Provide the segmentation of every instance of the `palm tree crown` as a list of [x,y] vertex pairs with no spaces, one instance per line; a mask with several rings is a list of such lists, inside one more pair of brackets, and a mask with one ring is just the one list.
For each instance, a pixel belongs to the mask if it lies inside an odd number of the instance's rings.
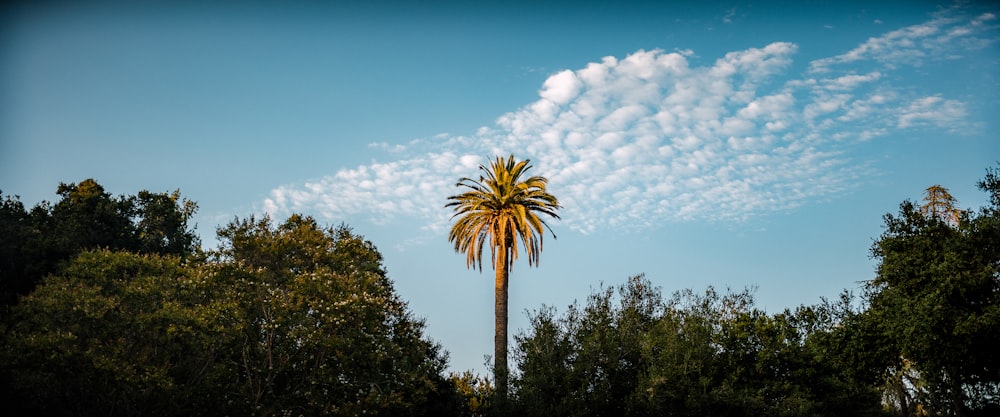
[[557,198],[546,191],[547,179],[540,176],[532,176],[522,181],[521,177],[532,167],[529,160],[516,161],[512,154],[506,159],[498,157],[487,167],[481,164],[479,168],[483,173],[478,180],[463,178],[455,185],[468,190],[452,197],[446,207],[454,207],[454,216],[459,218],[449,232],[449,241],[454,243],[456,252],[465,252],[467,266],[482,269],[482,251],[488,237],[492,263],[497,267],[509,268],[519,255],[518,237],[528,257],[529,266],[537,266],[543,245],[544,228],[555,234],[538,214],[543,214],[559,219],[555,211],[560,208]]

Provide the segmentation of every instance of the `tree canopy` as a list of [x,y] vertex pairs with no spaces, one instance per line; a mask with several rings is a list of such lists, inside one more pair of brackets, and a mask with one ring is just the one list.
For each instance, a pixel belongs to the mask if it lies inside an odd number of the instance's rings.
[[377,248],[344,226],[324,230],[312,218],[295,215],[275,227],[268,218],[237,220],[219,230],[222,245],[202,260],[182,262],[179,256],[104,250],[83,251],[62,272],[51,276],[14,308],[0,361],[14,397],[21,399],[22,412],[51,415],[327,415],[453,415],[458,404],[453,383],[442,375],[447,359],[441,347],[423,337],[423,321],[413,318],[386,275]]
[[872,248],[872,255],[879,262],[876,277],[866,285],[870,307],[865,314],[877,336],[882,352],[889,356],[882,359],[891,378],[907,377],[906,389],[897,390],[896,403],[902,413],[911,415],[923,410],[939,415],[961,416],[976,413],[987,415],[1000,412],[1000,356],[995,354],[995,348],[1000,345],[1000,203],[1000,187],[996,169],[990,169],[977,186],[990,195],[991,204],[977,211],[961,211],[953,207],[956,202],[942,186],[929,187],[925,205],[919,206],[911,201],[902,202],[897,215],[885,214],[885,231]]
[[183,258],[196,253],[199,241],[190,222],[197,209],[197,204],[182,197],[179,191],[168,193],[155,193],[144,190],[133,196],[113,196],[92,178],[77,183],[60,183],[56,191],[60,198],[54,205],[43,201],[27,211],[18,197],[0,195],[0,231],[4,232],[0,237],[0,306],[5,308],[16,303],[17,297],[31,292],[44,276],[54,273],[81,251],[97,249],[120,250],[146,254],[176,255]]
[[822,336],[833,327],[833,317],[840,309],[833,303],[770,315],[755,307],[751,291],[719,293],[710,287],[703,293],[680,291],[667,300],[643,276],[634,276],[624,285],[601,289],[590,296],[584,306],[573,304],[560,316],[551,308],[536,310],[531,316],[531,328],[516,337],[515,357],[521,370],[514,383],[517,407],[530,416],[761,416],[847,416],[878,415],[881,409],[875,389],[854,382],[839,363],[827,360],[830,341]]

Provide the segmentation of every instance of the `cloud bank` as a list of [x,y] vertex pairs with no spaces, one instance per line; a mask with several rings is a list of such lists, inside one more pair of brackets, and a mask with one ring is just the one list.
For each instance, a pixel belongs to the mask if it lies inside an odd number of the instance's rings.
[[275,188],[262,205],[272,215],[303,211],[331,219],[361,216],[380,224],[397,218],[418,219],[426,230],[439,231],[447,227],[450,215],[443,207],[458,178],[478,176],[477,166],[495,155],[512,154],[533,160],[534,173],[550,178],[550,190],[564,206],[561,225],[585,233],[607,228],[640,229],[676,221],[741,221],[761,215],[793,209],[805,203],[845,192],[864,174],[848,154],[852,146],[903,129],[931,126],[947,129],[966,123],[965,103],[938,95],[918,96],[894,88],[885,78],[900,66],[918,66],[929,60],[954,59],[988,46],[996,37],[995,15],[987,14],[962,19],[945,11],[925,23],[891,31],[840,55],[812,61],[806,74],[788,74],[798,46],[783,42],[729,53],[708,65],[698,65],[690,51],[639,50],[623,58],[607,57],[578,69],[553,73],[541,86],[539,100],[499,117],[494,125],[465,136],[442,135],[401,145],[373,144],[385,154],[384,161],[341,170],[316,181]]

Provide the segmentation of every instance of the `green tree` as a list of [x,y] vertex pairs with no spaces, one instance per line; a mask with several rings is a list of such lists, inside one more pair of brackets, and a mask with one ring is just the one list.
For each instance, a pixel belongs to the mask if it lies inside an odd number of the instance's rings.
[[552,308],[542,308],[531,315],[531,330],[517,336],[516,352],[520,373],[514,384],[516,404],[529,416],[830,416],[880,415],[880,403],[874,390],[852,378],[844,362],[834,359],[831,331],[839,327],[838,309],[825,304],[769,315],[755,307],[751,291],[719,293],[710,287],[702,294],[687,290],[676,293],[666,302],[643,276],[635,276],[619,287],[603,289],[591,295],[584,306],[571,305],[563,315],[557,316]]
[[843,416],[872,416],[883,415],[878,387],[885,375],[882,371],[890,365],[885,360],[887,351],[881,337],[871,331],[878,324],[871,321],[865,311],[860,310],[859,301],[846,289],[835,303],[824,298],[820,304],[811,306],[800,306],[787,318],[803,335],[803,352],[811,361],[811,369],[804,375],[810,382],[806,384],[816,395],[818,415]]
[[[995,403],[1000,393],[1000,360],[993,350],[1000,344],[1000,212],[997,169],[989,169],[979,188],[990,194],[992,204],[975,213],[957,213],[946,190],[930,193],[928,203],[921,207],[910,201],[902,202],[898,215],[886,214],[885,231],[872,248],[872,254],[879,261],[876,277],[867,284],[870,307],[868,313],[889,357],[882,360],[891,364],[887,373],[888,386],[908,386],[911,392],[894,395],[900,413],[913,415],[918,408],[936,415],[964,416],[972,414],[993,415],[1000,409]],[[905,377],[912,382],[904,385],[900,379]]]
[[199,242],[189,222],[197,209],[196,203],[181,197],[179,190],[169,194],[141,191],[135,196],[113,196],[92,178],[79,183],[59,184],[57,190],[60,200],[53,205],[43,201],[27,212],[19,199],[0,196],[0,225],[5,233],[0,236],[0,300],[5,308],[15,304],[18,296],[30,293],[45,275],[58,272],[61,267],[82,251],[97,249],[123,250],[140,253],[168,255],[189,256],[196,252]]
[[556,212],[560,207],[557,198],[546,191],[547,179],[540,176],[532,176],[525,178],[531,166],[529,160],[516,161],[512,154],[506,159],[498,157],[488,166],[480,165],[481,174],[478,180],[463,178],[455,185],[466,191],[450,197],[446,207],[453,207],[455,222],[449,233],[449,241],[453,243],[455,251],[466,254],[467,267],[482,269],[482,254],[484,246],[489,246],[495,274],[495,325],[494,376],[497,386],[497,395],[502,400],[507,397],[509,368],[507,363],[508,321],[508,277],[513,264],[522,249],[527,256],[529,266],[538,265],[545,229],[551,230],[540,215],[545,215],[558,219]]
[[29,277],[28,266],[31,261],[31,243],[34,239],[31,216],[17,197],[5,196],[0,191],[0,306],[6,307],[15,303],[18,294],[27,294],[33,286],[32,281]]
[[[54,204],[43,201],[31,209],[27,226],[31,230],[23,240],[14,240],[13,244],[19,246],[23,257],[15,270],[4,271],[2,278],[7,287],[15,288],[16,292],[7,296],[8,306],[17,302],[17,296],[28,294],[47,275],[56,272],[77,254],[84,250],[104,248],[115,250],[132,250],[136,248],[134,237],[134,227],[131,220],[134,215],[134,205],[127,197],[112,197],[102,186],[91,178],[78,183],[60,183],[57,189],[60,200]],[[7,243],[14,236],[2,235],[0,239]]]
[[61,274],[51,276],[14,308],[0,359],[4,375],[8,377],[11,397],[24,415],[116,415],[120,416],[161,415],[204,415],[219,414],[226,381],[233,376],[226,372],[223,358],[231,324],[224,318],[233,316],[233,305],[225,298],[216,296],[218,288],[203,276],[181,265],[177,257],[148,256],[101,250],[82,252]]
[[112,416],[223,415],[442,416],[457,415],[462,404],[453,382],[443,376],[447,353],[423,336],[424,322],[413,318],[386,275],[377,248],[345,227],[321,229],[312,218],[296,215],[276,226],[267,219],[236,220],[220,230],[220,248],[205,257],[182,258],[104,250],[82,252],[59,273],[51,276],[11,311],[0,352],[0,373],[9,397],[23,415],[108,415]]
[[213,256],[213,266],[218,284],[233,288],[231,298],[238,302],[239,325],[231,362],[237,365],[234,374],[241,375],[233,400],[249,407],[243,413],[265,415],[301,414],[308,415],[448,415],[459,407],[452,382],[441,376],[447,359],[439,346],[423,338],[424,323],[410,316],[406,303],[397,296],[383,266],[382,257],[373,244],[352,233],[346,226],[324,230],[310,217],[295,215],[275,227],[268,218],[237,220],[218,231],[223,244]]
[[495,393],[495,389],[488,378],[473,374],[471,371],[466,371],[460,374],[451,374],[450,378],[454,385],[461,402],[461,414],[465,416],[482,417],[491,415],[491,399]]
[[78,183],[60,183],[57,192],[61,199],[52,207],[48,223],[41,227],[44,234],[51,239],[53,250],[60,254],[62,259],[67,259],[81,250],[99,248],[134,250],[136,248],[135,235],[135,228],[131,220],[135,212],[135,205],[127,196],[114,197],[92,178]]
[[180,191],[176,190],[169,194],[165,193],[154,193],[143,189],[133,199],[135,206],[135,238],[137,242],[136,250],[140,253],[151,253],[167,255],[175,255],[183,257],[193,254],[198,245],[199,241],[193,229],[189,227],[189,222],[197,210],[197,203],[181,197]]
[[645,336],[643,354],[649,363],[649,369],[643,375],[639,386],[641,397],[650,414],[679,415],[711,415],[709,407],[714,388],[719,384],[723,376],[717,356],[719,347],[718,342],[718,294],[710,287],[702,296],[689,290],[675,293],[669,303],[669,307]]
[[649,332],[663,312],[664,306],[658,290],[641,276],[634,276],[621,286],[602,288],[590,295],[583,306],[572,304],[562,316],[556,316],[553,308],[544,307],[530,315],[531,331],[516,335],[515,357],[521,374],[515,381],[517,403],[526,414],[535,416],[586,415],[635,415],[641,407],[636,400],[641,377],[648,371],[648,359],[644,354],[643,347]]

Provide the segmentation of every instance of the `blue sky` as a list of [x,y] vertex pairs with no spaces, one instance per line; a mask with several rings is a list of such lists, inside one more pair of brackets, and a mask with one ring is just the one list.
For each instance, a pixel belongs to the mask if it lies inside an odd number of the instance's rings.
[[238,216],[268,213],[280,219],[299,211],[332,225],[345,222],[379,246],[399,293],[428,325],[428,334],[450,351],[452,369],[484,371],[482,357],[492,351],[492,271],[469,271],[446,239],[450,213],[442,207],[458,178],[477,175],[477,165],[498,153],[528,158],[565,207],[542,254],[540,269],[515,264],[511,284],[511,329],[526,329],[525,312],[547,304],[561,309],[603,284],[615,285],[640,272],[669,294],[675,290],[756,286],[758,305],[772,312],[834,296],[874,274],[868,248],[881,232],[881,216],[935,183],[948,187],[963,207],[980,207],[987,200],[973,185],[1000,156],[1000,8],[988,2],[779,3],[699,2],[695,5],[502,2],[411,4],[390,2],[274,7],[262,4],[205,6],[104,2],[76,5],[50,1],[4,7],[0,31],[0,190],[30,205],[55,198],[56,184],[94,178],[114,194],[176,190],[199,203],[198,230],[207,246],[215,245],[214,229]]

